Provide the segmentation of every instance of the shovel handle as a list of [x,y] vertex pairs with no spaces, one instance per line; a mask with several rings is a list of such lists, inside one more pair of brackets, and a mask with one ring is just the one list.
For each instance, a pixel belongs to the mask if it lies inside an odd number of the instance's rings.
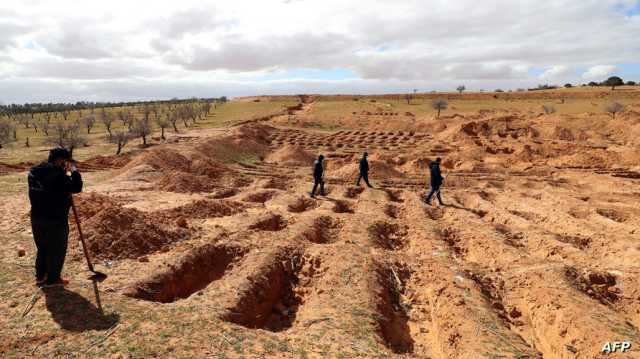
[[74,203],[73,198],[74,197],[70,196],[71,205],[79,236],[82,246],[83,252],[87,262],[89,270],[93,272],[95,272],[89,255],[81,228],[80,220]]

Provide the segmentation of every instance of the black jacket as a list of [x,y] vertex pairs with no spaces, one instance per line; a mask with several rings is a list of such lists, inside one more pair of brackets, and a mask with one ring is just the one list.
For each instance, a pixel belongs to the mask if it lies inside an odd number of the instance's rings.
[[431,185],[434,186],[439,186],[441,185],[443,181],[443,177],[442,177],[439,164],[436,162],[430,162],[429,165],[431,180]]
[[313,171],[314,178],[319,179],[323,177],[323,173],[324,169],[322,163],[322,161],[316,160],[314,163],[314,173]]
[[369,170],[369,166],[368,161],[364,156],[360,161],[359,168],[361,174],[367,174]]
[[82,191],[83,183],[80,173],[74,171],[69,177],[66,173],[63,168],[48,162],[44,162],[30,169],[28,176],[29,196],[31,204],[31,218],[37,220],[59,220],[64,221],[68,220],[68,215],[71,204],[70,194],[74,193],[78,193]]

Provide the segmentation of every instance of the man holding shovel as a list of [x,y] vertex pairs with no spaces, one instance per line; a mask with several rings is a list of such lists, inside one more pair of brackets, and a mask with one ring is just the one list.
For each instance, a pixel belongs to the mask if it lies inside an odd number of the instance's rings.
[[33,236],[37,249],[36,264],[36,284],[48,286],[64,285],[69,283],[60,277],[65,259],[69,234],[68,215],[72,203],[71,194],[81,192],[83,185],[82,178],[75,165],[68,150],[61,148],[56,148],[51,150],[47,161],[33,167],[28,174],[29,196],[31,207],[31,219]]

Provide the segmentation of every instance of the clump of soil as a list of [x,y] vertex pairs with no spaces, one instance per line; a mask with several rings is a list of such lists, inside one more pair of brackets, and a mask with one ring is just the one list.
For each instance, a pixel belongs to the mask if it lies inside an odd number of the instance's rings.
[[294,203],[288,205],[288,211],[294,213],[301,213],[318,207],[318,203],[312,199],[303,197],[299,197]]
[[466,253],[466,249],[462,247],[461,243],[461,239],[458,232],[451,228],[447,227],[439,231],[438,235],[452,250],[456,255],[461,255]]
[[405,243],[405,238],[407,235],[407,229],[402,227],[398,224],[381,221],[377,221],[368,228],[369,235],[373,242],[379,247],[390,250],[395,250],[404,247]]
[[239,202],[228,200],[200,200],[180,207],[162,211],[154,212],[154,215],[167,219],[190,218],[215,218],[233,215],[241,212],[245,210],[246,206]]
[[385,206],[385,211],[384,209],[385,214],[391,218],[396,219],[400,217],[402,212],[401,208],[395,205],[389,204]]
[[339,233],[342,227],[342,223],[340,221],[329,216],[323,216],[315,219],[311,227],[302,233],[303,238],[308,241],[319,244],[323,244],[335,242],[338,238]]
[[602,272],[587,270],[580,270],[574,267],[567,267],[565,270],[565,275],[568,281],[575,287],[582,292],[606,305],[611,305],[619,299],[620,291],[616,286],[616,278],[613,274],[606,272]]
[[253,224],[249,226],[249,229],[264,231],[280,231],[287,227],[287,223],[282,216],[273,213],[269,213],[261,218]]
[[389,201],[397,203],[403,203],[404,201],[401,197],[402,191],[400,190],[390,190],[390,189],[385,191],[389,200]]
[[178,228],[165,228],[158,217],[134,209],[115,206],[108,206],[84,222],[83,231],[86,238],[88,248],[94,257],[102,259],[115,259],[136,258],[162,249],[173,243],[187,239],[190,235],[189,230]]
[[237,188],[229,188],[225,189],[220,189],[213,192],[210,197],[214,199],[221,199],[228,198],[234,196],[239,192]]
[[219,280],[229,270],[233,263],[245,254],[244,250],[237,248],[209,244],[192,250],[175,263],[161,267],[158,271],[134,284],[125,291],[124,295],[140,299],[164,303],[169,303],[182,298],[187,298],[192,294],[204,288],[214,281]]
[[93,192],[85,192],[72,196],[81,222],[83,222],[97,214],[99,212],[108,207],[120,206],[122,203],[113,197]]

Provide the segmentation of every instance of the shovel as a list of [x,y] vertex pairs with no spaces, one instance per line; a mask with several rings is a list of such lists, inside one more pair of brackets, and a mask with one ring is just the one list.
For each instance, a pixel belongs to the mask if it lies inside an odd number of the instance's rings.
[[99,272],[95,270],[91,261],[84,238],[81,228],[80,221],[72,196],[70,197],[71,205],[78,231],[80,240],[82,244],[83,253],[86,259],[89,271],[95,273],[88,278],[91,280],[100,282],[107,278],[106,274]]

